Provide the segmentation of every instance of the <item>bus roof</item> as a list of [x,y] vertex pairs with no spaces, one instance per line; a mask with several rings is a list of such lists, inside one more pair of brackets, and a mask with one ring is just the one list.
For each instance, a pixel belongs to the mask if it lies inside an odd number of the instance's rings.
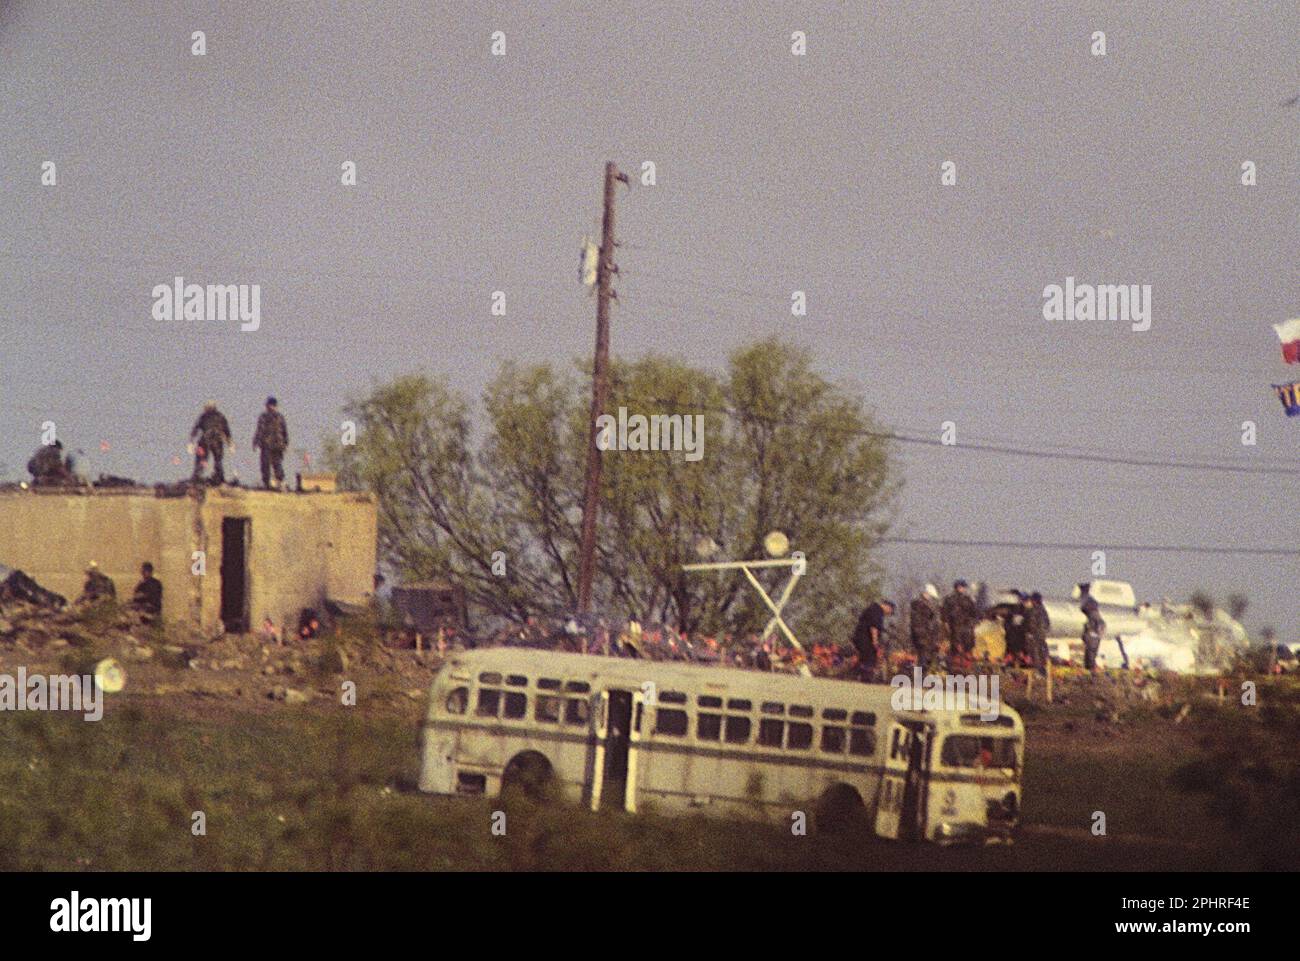
[[[693,691],[724,694],[731,697],[811,702],[933,720],[937,715],[970,715],[970,709],[935,711],[892,711],[891,699],[895,688],[885,685],[746,670],[740,668],[678,662],[601,656],[514,647],[493,647],[455,653],[441,668],[439,675],[465,674],[467,680],[476,672],[489,671],[553,677],[588,680],[640,689],[646,681],[652,682],[661,690],[681,686]],[[1015,711],[1003,703],[999,711],[1012,718],[1018,730],[1022,725]]]

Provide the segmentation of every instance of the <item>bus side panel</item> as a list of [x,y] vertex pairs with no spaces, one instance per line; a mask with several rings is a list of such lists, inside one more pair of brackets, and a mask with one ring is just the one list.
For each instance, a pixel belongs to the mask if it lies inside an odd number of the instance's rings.
[[458,751],[458,736],[454,729],[435,729],[426,723],[422,731],[422,758],[418,786],[421,791],[429,793],[450,794],[455,793],[455,761]]
[[537,741],[533,748],[545,756],[551,764],[559,791],[564,800],[577,804],[582,803],[586,795],[587,779],[591,776],[592,740],[589,736],[580,740],[567,740],[560,742]]

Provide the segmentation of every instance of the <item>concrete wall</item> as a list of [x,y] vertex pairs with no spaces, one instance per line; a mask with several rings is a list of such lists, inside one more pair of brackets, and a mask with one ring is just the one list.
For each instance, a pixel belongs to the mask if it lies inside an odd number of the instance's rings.
[[120,599],[128,599],[138,581],[141,562],[151,560],[164,587],[164,617],[173,621],[197,617],[197,593],[191,590],[190,553],[193,548],[197,503],[189,498],[158,499],[151,494],[86,496],[24,492],[0,493],[0,564],[24,570],[45,587],[73,600],[81,593],[85,569],[93,559],[114,582]]
[[[114,580],[120,600],[130,599],[142,561],[151,560],[164,587],[164,619],[184,622],[209,632],[219,629],[221,608],[221,519],[240,516],[251,521],[248,567],[250,622],[255,630],[266,616],[293,629],[299,608],[319,605],[325,598],[361,604],[371,595],[376,560],[377,510],[372,496],[363,494],[295,494],[225,488],[196,492],[187,497],[159,498],[150,491],[106,491],[88,495],[57,492],[0,492],[0,563],[26,571],[44,586],[73,600],[81,591],[86,566],[93,559]],[[206,575],[193,575],[193,551],[205,551]]]
[[293,494],[226,488],[208,492],[200,511],[209,575],[201,585],[201,623],[205,630],[216,628],[220,618],[221,518],[242,517],[251,521],[249,546],[249,617],[254,630],[258,629],[267,616],[278,624],[296,628],[298,611],[304,607],[319,607],[326,597],[348,603],[363,603],[371,596],[376,565],[377,509],[372,497],[360,494]]

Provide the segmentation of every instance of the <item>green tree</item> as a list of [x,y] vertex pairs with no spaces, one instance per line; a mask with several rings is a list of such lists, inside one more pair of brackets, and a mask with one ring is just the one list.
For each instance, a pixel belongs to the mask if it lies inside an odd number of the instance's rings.
[[[722,375],[661,356],[612,362],[610,411],[704,418],[699,458],[684,452],[612,450],[604,454],[595,608],[620,616],[677,623],[689,631],[740,632],[761,629],[768,612],[739,574],[687,574],[680,566],[698,560],[694,546],[704,536],[716,541],[724,558],[761,558],[764,534],[781,529],[808,558],[808,572],[787,609],[797,632],[806,637],[845,638],[862,596],[876,591],[881,572],[872,550],[886,529],[894,490],[884,435],[856,397],[815,373],[807,353],[772,339],[736,351]],[[443,385],[424,377],[402,377],[345,406],[358,428],[355,446],[330,443],[327,458],[346,486],[373,490],[379,497],[381,550],[405,579],[447,576],[462,582],[476,606],[508,619],[574,610],[590,396],[586,367],[563,373],[548,364],[506,364],[484,391],[481,441],[474,446],[468,405]],[[494,574],[493,554],[505,558],[505,577]]]

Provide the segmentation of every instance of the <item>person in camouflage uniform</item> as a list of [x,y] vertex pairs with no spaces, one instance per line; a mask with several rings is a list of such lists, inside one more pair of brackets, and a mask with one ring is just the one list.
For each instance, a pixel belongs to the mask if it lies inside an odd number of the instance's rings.
[[975,642],[974,628],[979,619],[977,606],[967,592],[968,586],[966,580],[959,580],[954,583],[952,592],[944,599],[942,607],[942,619],[948,634],[950,645],[950,656],[969,657],[974,650]]
[[77,605],[88,605],[103,600],[116,598],[116,591],[114,582],[100,570],[98,565],[95,561],[91,561],[86,571],[86,576],[82,593],[77,600]]
[[36,453],[28,462],[27,471],[32,474],[34,486],[53,486],[65,484],[73,479],[69,463],[63,458],[61,441],[55,440],[51,445],[42,444]]
[[1050,619],[1044,607],[1041,593],[1033,592],[1025,602],[1025,628],[1027,653],[1040,673],[1046,675],[1049,659],[1047,644],[1047,637],[1050,630]]
[[288,444],[287,426],[284,417],[278,410],[276,397],[268,397],[264,411],[259,417],[252,445],[254,450],[260,450],[260,466],[262,483],[264,488],[272,489],[271,477],[274,473],[274,489],[279,489],[284,479],[283,456]]
[[197,439],[195,450],[195,463],[192,481],[201,482],[203,470],[210,453],[213,459],[212,483],[218,485],[224,483],[223,457],[226,444],[230,444],[233,452],[232,437],[227,419],[217,408],[215,402],[209,401],[191,431],[191,440]]
[[912,601],[909,607],[909,630],[911,642],[919,668],[924,675],[937,658],[941,629],[941,619],[938,607],[939,592],[932,584],[927,584],[923,593]]

